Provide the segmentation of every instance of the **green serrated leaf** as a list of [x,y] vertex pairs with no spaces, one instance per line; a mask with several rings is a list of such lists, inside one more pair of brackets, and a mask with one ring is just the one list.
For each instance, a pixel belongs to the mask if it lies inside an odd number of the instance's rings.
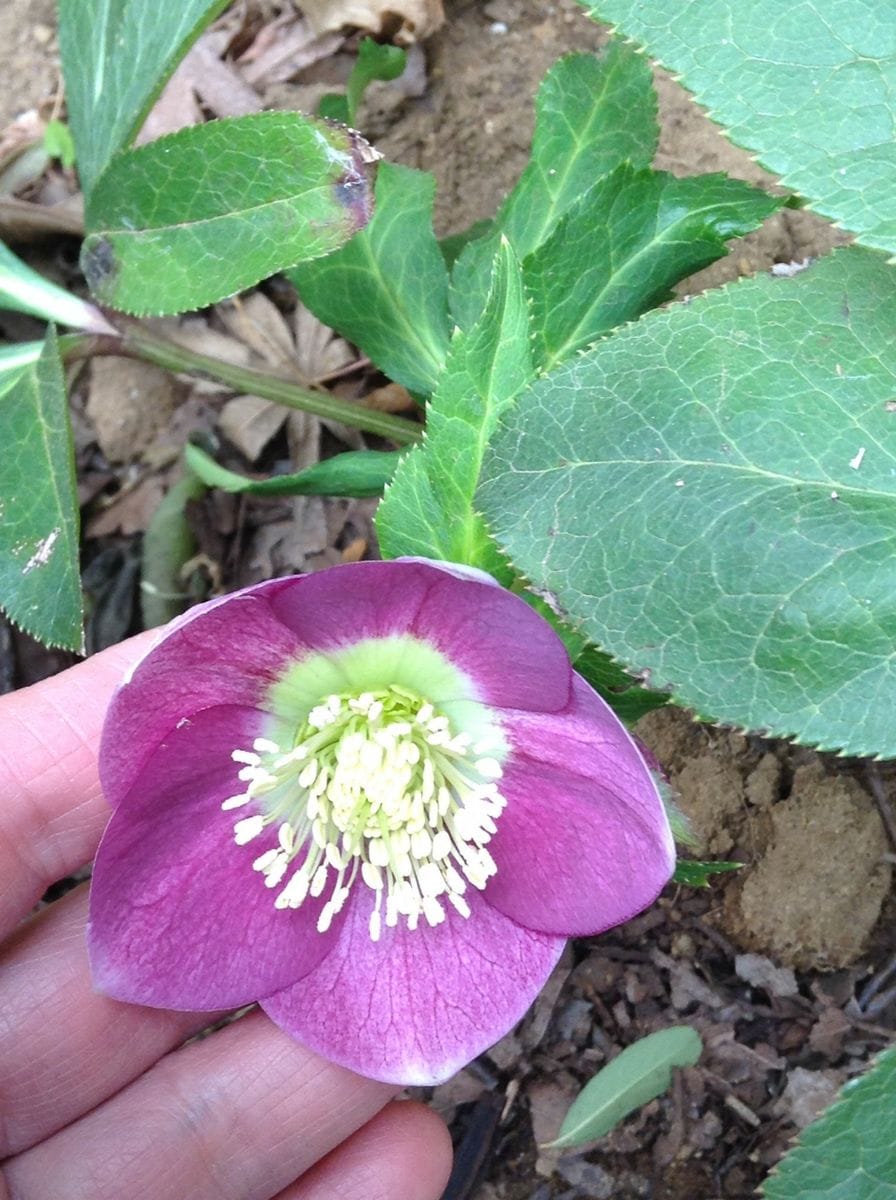
[[896,253],[896,142],[892,139],[896,112],[896,39],[891,8],[869,0],[812,0],[783,7],[779,0],[700,0],[599,0],[597,4],[580,0],[596,19],[612,23],[675,74],[735,142],[755,152],[764,166],[780,176],[783,184],[807,198],[813,208],[858,234],[866,244]]
[[415,554],[478,566],[508,583],[512,574],[493,543],[472,504],[484,451],[501,413],[533,375],[528,348],[528,313],[518,263],[506,239],[498,248],[487,305],[481,320],[468,331],[455,331],[444,374],[428,408],[426,441],[406,455],[377,513],[377,528],[384,557]]
[[75,483],[74,454],[62,368],[55,334],[51,327],[39,360],[9,376],[0,391],[0,422],[5,434],[5,450],[0,460],[0,606],[20,628],[44,643],[83,653],[83,612],[78,565],[79,516]]
[[491,233],[465,246],[453,268],[450,303],[456,323],[466,328],[477,318],[487,293],[491,267],[500,237],[506,236],[521,262],[550,236],[561,217],[598,179],[624,162],[647,167],[657,145],[656,100],[650,70],[645,59],[620,40],[611,40],[601,56],[577,54],[561,58],[546,75],[536,97],[536,124],[529,164],[499,210]]
[[681,179],[648,169],[636,170],[626,163],[596,183],[570,207],[549,238],[524,263],[524,281],[533,299],[532,317],[537,365],[545,371],[605,334],[669,298],[675,283],[726,254],[725,241],[754,230],[782,201],[725,175],[705,175]]
[[187,465],[206,485],[234,493],[247,493],[251,495],[322,495],[365,497],[380,495],[392,477],[405,451],[352,451],[336,455],[299,472],[257,480],[240,475],[224,468],[197,446],[188,443],[184,448]]
[[673,1026],[647,1036],[627,1047],[591,1079],[568,1110],[557,1138],[548,1145],[552,1148],[562,1148],[587,1142],[605,1135],[630,1113],[661,1094],[670,1086],[672,1068],[695,1065],[702,1051],[702,1042],[698,1033],[689,1026]]
[[602,697],[625,723],[633,724],[648,712],[666,705],[670,698],[667,694],[652,691],[637,685],[630,675],[610,657],[594,646],[588,646],[575,659],[574,668]]
[[110,328],[92,305],[52,283],[24,263],[4,245],[0,242],[0,307],[27,313],[49,321],[94,332],[110,332]]
[[315,262],[304,263],[287,273],[300,292],[303,302],[325,323],[359,346],[384,373],[416,394],[429,394],[434,388],[444,366],[450,337],[447,307],[447,270],[432,229],[433,176],[395,164],[381,163],[375,190],[376,210],[367,228],[339,251]]
[[75,144],[80,181],[86,196],[112,156],[134,138],[169,75],[203,28],[226,7],[226,0],[81,0],[59,0],[59,39],[70,125]]
[[710,861],[679,859],[673,874],[673,882],[687,886],[703,888],[710,886],[710,878],[716,874],[729,872],[740,869],[744,864],[732,861]]
[[896,1142],[893,1137],[893,1125],[896,1118],[896,1047],[883,1052],[866,1074],[847,1083],[837,1101],[803,1132],[796,1147],[787,1154],[763,1186],[764,1200],[894,1200],[896,1196]]
[[134,150],[123,152],[111,162],[88,201],[85,220],[89,231],[80,260],[92,292],[105,304],[135,314],[170,314],[201,307],[246,288],[300,260],[325,255],[343,244],[369,220],[371,205],[369,167],[363,160],[363,141],[351,131],[292,112],[266,112],[187,128]]
[[896,340],[896,272],[875,252],[849,247],[790,279],[756,278],[644,317],[533,385],[514,405],[513,422],[497,432],[486,457],[478,503],[499,543],[520,571],[555,602],[591,640],[702,715],[852,754],[896,755],[896,590],[893,565],[896,560]]

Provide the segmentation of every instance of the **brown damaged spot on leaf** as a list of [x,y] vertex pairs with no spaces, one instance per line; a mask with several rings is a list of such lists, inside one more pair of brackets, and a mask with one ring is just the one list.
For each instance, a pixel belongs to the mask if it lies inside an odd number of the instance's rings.
[[80,265],[91,293],[101,300],[114,293],[116,280],[120,270],[120,266],[111,243],[104,237],[94,235],[86,239],[80,258]]
[[382,155],[355,130],[345,127],[350,147],[350,164],[334,185],[334,195],[338,203],[343,206],[350,215],[354,230],[359,231],[366,227],[373,215],[376,166]]

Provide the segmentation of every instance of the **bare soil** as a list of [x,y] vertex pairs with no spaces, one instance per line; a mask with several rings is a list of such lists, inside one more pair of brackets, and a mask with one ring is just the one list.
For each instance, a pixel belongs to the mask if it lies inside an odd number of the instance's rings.
[[[892,1036],[895,1027],[892,767],[839,759],[695,721],[682,711],[659,710],[637,729],[664,766],[700,841],[697,856],[737,859],[745,868],[702,892],[671,887],[654,909],[606,936],[572,945],[533,1010],[494,1050],[427,1097],[452,1123],[458,1163],[444,1200],[636,1200],[711,1200],[750,1197],[793,1137]],[[298,469],[338,444],[363,444],[348,432],[223,393],[109,360],[74,382],[73,397],[93,646],[105,645],[140,626],[137,580],[142,535],[161,496],[176,477],[179,449],[189,431],[201,430],[241,471]],[[436,222],[440,232],[456,231],[493,212],[524,166],[533,123],[531,98],[544,71],[564,52],[599,48],[607,36],[571,0],[462,2],[447,3],[447,24],[413,60],[414,81],[372,88],[360,123],[386,156],[433,172],[437,180]],[[214,494],[192,510],[200,586],[229,588],[271,575],[374,554],[373,503],[307,498],[261,502]],[[707,1048],[698,1066],[678,1073],[673,1088],[585,1152],[561,1155],[537,1149],[552,1137],[576,1090],[609,1058],[640,1036],[678,1022],[699,1029]],[[292,297],[276,289],[176,325],[202,349],[248,361],[302,360],[305,375],[338,373],[354,352],[292,309]],[[7,0],[0,54],[0,131],[25,108],[50,105],[58,83],[51,0]],[[679,174],[722,170],[768,187],[775,182],[722,136],[674,82],[657,72],[663,132],[655,165]],[[683,294],[826,252],[845,239],[836,229],[805,211],[785,210],[679,289]],[[351,47],[336,50],[285,79],[255,81],[259,105],[309,108],[315,96],[346,77]],[[66,664],[66,657],[44,651],[0,624],[0,689],[18,687]],[[291,16],[288,4],[241,5],[220,45],[245,47],[272,18]],[[334,385],[342,395],[366,394],[378,380],[348,372]]]

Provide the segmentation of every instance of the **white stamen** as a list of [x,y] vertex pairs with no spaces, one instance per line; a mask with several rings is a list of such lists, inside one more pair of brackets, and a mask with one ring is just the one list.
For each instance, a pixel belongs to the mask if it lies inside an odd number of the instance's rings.
[[278,886],[286,873],[289,865],[289,858],[279,854],[265,873],[265,887],[272,888]]
[[318,773],[318,764],[316,759],[311,759],[303,769],[298,778],[298,783],[301,788],[310,788],[315,781]]
[[252,798],[248,793],[243,793],[230,797],[221,803],[220,807],[224,811],[232,810],[243,806],[249,803]]
[[410,930],[442,924],[446,918],[445,898],[463,919],[472,911],[464,895],[470,886],[482,890],[498,869],[486,846],[498,829],[496,823],[506,803],[495,781],[502,779],[503,740],[498,730],[476,737],[465,729],[454,730],[450,718],[401,685],[354,695],[327,695],[307,713],[292,746],[280,746],[268,737],[255,738],[251,750],[237,749],[232,756],[246,790],[221,802],[225,812],[254,802],[258,811],[234,824],[234,841],[242,846],[269,829],[278,842],[251,861],[267,888],[276,890],[275,909],[298,909],[308,897],[324,897],[316,927],[326,933],[345,906],[356,882],[370,894],[369,933],[374,942],[402,920]]
[[258,814],[238,821],[234,827],[234,839],[237,845],[245,845],[263,832],[265,822],[262,815]]
[[462,917],[469,918],[470,914],[470,907],[466,900],[461,896],[453,892],[448,892],[447,898]]
[[362,862],[361,871],[362,877],[367,886],[373,890],[380,890],[383,886],[383,879],[381,870],[371,862]]
[[281,753],[281,749],[275,742],[259,736],[253,743],[253,748],[257,754],[278,755]]
[[253,861],[252,866],[254,871],[265,871],[270,864],[278,857],[279,853],[278,849],[274,848],[265,852]]
[[275,902],[275,906],[280,908],[291,907],[298,908],[309,892],[309,880],[304,868],[300,868],[293,875]]
[[476,760],[475,768],[479,774],[485,778],[496,780],[501,778],[503,774],[502,768],[499,762],[495,758],[488,757]]

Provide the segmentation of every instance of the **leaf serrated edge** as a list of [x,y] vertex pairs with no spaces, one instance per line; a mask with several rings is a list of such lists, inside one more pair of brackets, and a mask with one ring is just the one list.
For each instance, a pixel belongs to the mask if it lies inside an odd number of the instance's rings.
[[[543,600],[573,635],[584,638],[587,644],[597,648],[628,674],[641,679],[649,690],[667,694],[671,703],[693,715],[694,722],[717,729],[774,738],[841,758],[863,757],[872,762],[880,762],[896,758],[896,754],[887,754],[872,748],[846,747],[808,739],[802,740],[798,730],[764,725],[748,726],[738,722],[726,722],[695,709],[679,692],[679,685],[668,679],[654,680],[654,668],[639,668],[610,651],[584,632],[585,617],[576,621],[560,604],[554,591],[545,584],[535,583],[528,574],[520,568],[495,532],[492,524],[483,513],[479,513],[487,532],[515,575],[532,594]],[[567,366],[576,358],[582,358],[608,339],[645,321],[667,316],[682,307],[694,309],[708,303],[721,293],[729,293],[742,286],[755,286],[757,279],[770,280],[772,287],[787,283],[787,276],[779,279],[770,270],[753,276],[740,277],[725,284],[690,297],[678,299],[659,309],[653,309],[614,328],[611,334],[604,335],[545,372],[537,374],[533,380],[546,378],[557,370]],[[837,247],[826,258],[841,257],[852,247]],[[499,420],[499,426],[518,401],[517,396]]]
[[584,617],[577,624],[560,604],[555,593],[549,587],[533,583],[528,574],[521,570],[494,532],[488,520],[483,516],[483,523],[510,568],[526,589],[546,603],[572,634],[584,638],[587,644],[596,648],[627,674],[632,676],[636,687],[639,682],[648,690],[668,695],[670,703],[689,714],[694,723],[725,731],[733,731],[746,736],[750,735],[770,738],[830,754],[839,758],[863,757],[873,762],[885,761],[896,756],[828,746],[820,742],[801,741],[795,731],[784,732],[765,726],[747,726],[737,722],[727,722],[703,713],[696,709],[679,694],[677,684],[654,680],[654,668],[637,668],[608,649],[583,631]]
[[787,1151],[772,1168],[767,1177],[760,1185],[761,1193],[761,1200],[769,1200],[766,1191],[766,1184],[779,1177],[782,1164],[795,1152],[803,1148],[804,1138],[830,1117],[834,1117],[851,1099],[851,1094],[847,1094],[847,1089],[853,1091],[869,1078],[872,1072],[886,1059],[893,1058],[896,1062],[896,1045],[887,1046],[871,1059],[864,1072],[844,1082],[835,1100],[813,1121],[790,1140],[790,1145]]
[[587,18],[609,30],[611,34],[633,47],[636,53],[646,57],[665,72],[686,94],[691,101],[712,123],[730,144],[745,152],[751,161],[774,178],[775,182],[803,201],[808,210],[824,218],[832,227],[845,234],[852,236],[862,245],[874,250],[891,253],[892,257],[887,260],[889,264],[896,264],[896,249],[865,239],[861,231],[843,225],[841,218],[824,210],[821,205],[792,184],[788,175],[779,173],[764,163],[761,157],[762,152],[734,137],[731,131],[713,108],[699,100],[680,72],[675,71],[653,55],[639,39],[622,31],[621,26],[595,16],[591,0],[577,0]]

